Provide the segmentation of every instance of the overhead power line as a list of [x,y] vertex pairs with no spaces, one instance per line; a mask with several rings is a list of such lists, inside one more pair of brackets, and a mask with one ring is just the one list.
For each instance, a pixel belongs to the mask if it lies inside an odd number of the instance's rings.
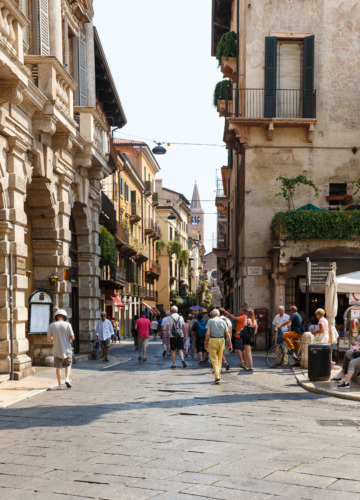
[[125,135],[126,136],[135,138],[150,142],[153,142],[157,144],[166,144],[169,146],[172,144],[177,145],[198,146],[218,147],[225,148],[225,144],[221,144],[201,143],[181,142],[167,141],[158,141],[151,139],[131,134],[127,134],[121,131],[121,135]]

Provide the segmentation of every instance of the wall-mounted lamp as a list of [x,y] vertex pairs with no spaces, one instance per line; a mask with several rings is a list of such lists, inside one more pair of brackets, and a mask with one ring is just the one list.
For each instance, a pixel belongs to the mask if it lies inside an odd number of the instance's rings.
[[167,218],[169,219],[167,220],[176,220],[176,216],[174,214],[170,214]]
[[51,287],[56,287],[59,281],[59,278],[57,274],[53,273],[49,277],[49,282]]
[[26,269],[25,274],[27,278],[31,278],[30,277],[32,273],[33,272],[29,269]]

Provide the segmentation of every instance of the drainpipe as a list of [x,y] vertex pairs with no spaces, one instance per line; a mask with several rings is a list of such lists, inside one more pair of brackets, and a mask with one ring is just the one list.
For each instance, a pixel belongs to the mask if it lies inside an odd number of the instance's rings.
[[14,380],[14,346],[13,323],[13,260],[12,253],[9,253],[9,297],[10,319],[10,380]]

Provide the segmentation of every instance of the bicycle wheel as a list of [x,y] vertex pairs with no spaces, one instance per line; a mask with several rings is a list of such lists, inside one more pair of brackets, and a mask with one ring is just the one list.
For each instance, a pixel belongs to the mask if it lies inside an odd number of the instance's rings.
[[273,345],[268,351],[266,357],[266,361],[267,365],[271,368],[274,368],[278,366],[283,362],[284,356],[284,352],[282,347],[278,345]]

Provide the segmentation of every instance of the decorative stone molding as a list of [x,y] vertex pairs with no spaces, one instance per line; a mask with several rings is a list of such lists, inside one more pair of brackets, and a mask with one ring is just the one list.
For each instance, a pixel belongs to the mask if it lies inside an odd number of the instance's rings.
[[74,139],[74,135],[68,132],[63,132],[65,133],[56,133],[53,137],[52,144],[54,152],[55,151],[59,151],[57,150],[62,149],[66,151],[71,151]]
[[23,92],[25,89],[24,83],[19,80],[0,80],[0,106],[6,103],[11,103],[9,104],[18,105],[22,103],[23,97]]
[[236,57],[232,57],[226,58],[223,57],[221,60],[221,71],[223,74],[224,78],[229,78],[233,83],[237,83],[236,64]]
[[41,133],[48,134],[51,136],[55,134],[56,130],[56,126],[57,120],[55,116],[51,114],[43,114],[37,113],[34,118],[33,123],[34,134]]

